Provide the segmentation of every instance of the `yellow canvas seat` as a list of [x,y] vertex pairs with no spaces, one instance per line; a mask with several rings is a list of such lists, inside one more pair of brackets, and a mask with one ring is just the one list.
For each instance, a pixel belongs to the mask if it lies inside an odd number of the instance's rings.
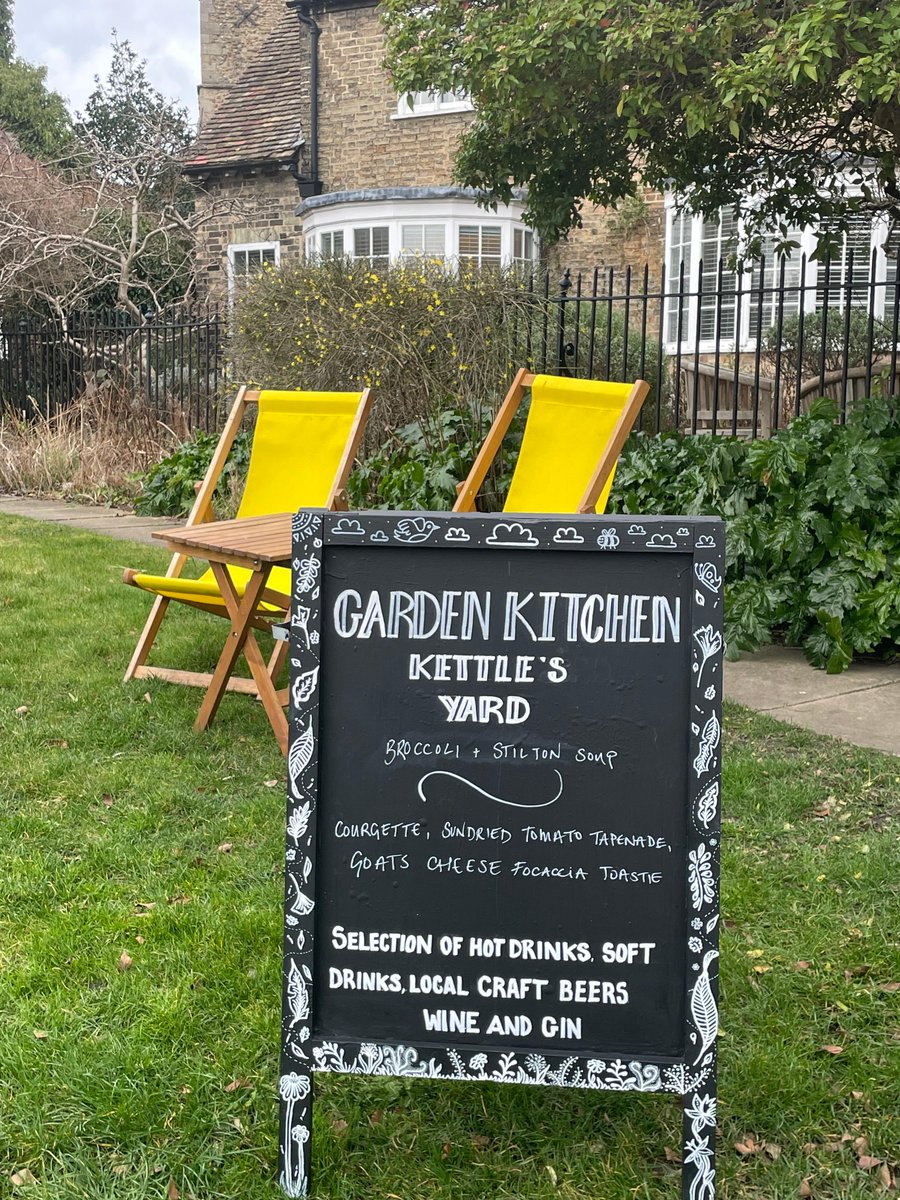
[[[344,489],[370,408],[370,391],[356,392],[253,391],[242,387],[234,403],[186,524],[192,526],[211,519],[213,494],[244,415],[253,407],[258,410],[247,476],[237,516],[243,518],[295,511],[300,507],[346,508]],[[126,569],[123,581],[157,597],[124,678],[155,676],[178,682],[204,686],[209,683],[210,675],[148,665],[146,661],[170,601],[175,601],[228,618],[225,602],[210,568],[195,580],[181,577],[186,555],[175,554],[165,576]],[[290,569],[275,566],[269,575],[265,596],[256,607],[254,623],[259,628],[286,615],[290,601]],[[227,569],[240,598],[252,572],[232,565]],[[238,679],[231,681],[235,689],[253,691],[251,681]]]
[[536,375],[520,369],[499,410],[466,480],[459,485],[454,511],[472,511],[480,489],[525,392],[531,388],[531,404],[513,477],[504,505],[503,512],[539,514],[600,513],[604,512],[620,452],[650,388],[642,379],[632,384]]

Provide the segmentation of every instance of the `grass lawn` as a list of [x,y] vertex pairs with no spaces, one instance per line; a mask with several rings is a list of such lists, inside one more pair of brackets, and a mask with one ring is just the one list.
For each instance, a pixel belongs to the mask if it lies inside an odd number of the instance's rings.
[[[0,1195],[35,1200],[275,1200],[277,1051],[279,1039],[281,878],[284,766],[261,707],[246,697],[226,696],[213,730],[198,736],[191,729],[200,694],[168,684],[121,681],[148,602],[118,582],[122,565],[163,568],[162,552],[29,521],[0,518]],[[731,707],[727,712],[723,832],[719,1195],[732,1198],[883,1197],[900,1159],[900,902],[900,759],[822,739]],[[314,1142],[315,1196],[322,1200],[473,1200],[489,1197],[583,1200],[679,1196],[680,1109],[672,1097],[401,1080],[328,1077],[319,1085]],[[178,610],[163,627],[168,662],[201,668],[217,653],[225,623]]]

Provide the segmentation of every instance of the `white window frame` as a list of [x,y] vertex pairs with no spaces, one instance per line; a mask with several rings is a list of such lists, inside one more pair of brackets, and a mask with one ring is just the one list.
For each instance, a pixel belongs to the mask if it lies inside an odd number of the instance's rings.
[[[673,194],[666,198],[665,251],[666,273],[666,299],[664,303],[664,346],[667,353],[675,353],[679,348],[677,337],[677,298],[671,295],[678,290],[679,271],[671,256],[673,238],[683,220],[689,223],[689,240],[681,245],[684,264],[684,298],[680,347],[681,353],[725,353],[756,350],[756,319],[750,320],[760,284],[751,262],[740,276],[741,305],[740,328],[725,337],[697,337],[701,312],[699,293],[704,222],[709,220],[700,214],[686,214]],[[802,255],[806,256],[803,299],[803,312],[814,313],[820,309],[818,292],[820,279],[824,287],[824,265],[812,258],[817,239],[815,231],[808,227],[792,233],[791,239],[799,243],[785,261],[785,317],[800,309],[790,302],[798,295]],[[889,289],[888,257],[883,249],[888,223],[876,217],[871,220],[868,257],[865,267],[867,283],[871,251],[875,251],[875,289],[873,310],[875,319],[885,319],[885,299]],[[841,256],[832,260],[829,290],[843,307],[847,237],[843,235]],[[776,285],[780,276],[780,262],[772,256],[771,243],[766,258],[764,290]],[[711,293],[715,294],[718,266],[717,260],[703,263],[704,293],[709,280]],[[763,303],[771,303],[772,320],[764,320],[762,329],[771,328],[775,323],[776,306],[773,297],[764,295]],[[867,285],[865,298],[851,302],[851,306],[869,308]],[[738,279],[726,266],[722,279],[734,280],[736,296]],[[727,306],[722,304],[722,316],[727,312]],[[738,240],[743,227],[738,223]],[[859,260],[854,261],[854,277]]]
[[[501,225],[494,221],[487,220],[479,222],[474,221],[465,223],[460,223],[457,229],[456,257],[459,262],[481,266],[487,265],[500,267],[504,264],[503,247],[503,230]],[[468,235],[474,228],[477,232],[478,240],[478,251],[473,254],[463,254],[459,241],[464,230]],[[485,235],[493,236],[499,235],[500,249],[498,254],[486,253],[484,247]],[[509,257],[507,261],[513,262],[512,243],[514,243],[514,229],[511,233],[511,244]]]
[[[350,239],[344,236],[345,256],[356,262],[363,261],[368,262],[374,266],[380,265],[385,258],[390,263],[391,255],[391,237],[390,226],[381,221],[374,220],[370,223],[356,224],[352,226]],[[374,253],[374,235],[377,229],[379,233],[386,229],[388,233],[388,252],[384,255]],[[369,253],[357,253],[357,237],[359,233],[368,233]]]
[[[344,257],[354,259],[354,231],[360,228],[389,227],[389,262],[414,262],[419,256],[425,261],[441,258],[450,265],[459,264],[459,227],[476,226],[500,229],[500,265],[526,267],[530,264],[514,257],[514,234],[516,230],[532,235],[533,263],[538,261],[539,247],[537,238],[520,217],[524,205],[499,206],[497,212],[487,213],[473,201],[457,198],[404,199],[365,201],[349,201],[310,210],[304,216],[304,242],[307,258],[311,260],[321,256],[322,234],[343,233]],[[403,243],[403,226],[442,226],[444,230],[444,255],[410,253]]]
[[470,98],[463,93],[438,93],[431,90],[401,95],[398,99],[397,111],[391,119],[406,119],[455,113],[472,112],[474,107]]
[[[273,266],[278,267],[281,261],[281,242],[277,241],[229,243],[227,247],[227,266],[228,288],[229,297],[233,298],[237,279],[253,278],[249,271],[241,274],[235,272],[235,258],[240,254],[248,254],[252,252],[264,252],[274,250],[274,259]],[[262,270],[265,264],[261,261],[259,270]]]

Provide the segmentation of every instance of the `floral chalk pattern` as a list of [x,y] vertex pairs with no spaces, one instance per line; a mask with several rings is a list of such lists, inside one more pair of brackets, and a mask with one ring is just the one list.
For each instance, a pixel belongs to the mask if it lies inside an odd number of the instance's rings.
[[520,1055],[515,1052],[479,1052],[469,1055],[458,1048],[446,1048],[424,1060],[416,1047],[361,1043],[355,1057],[349,1057],[344,1046],[334,1042],[325,1042],[313,1048],[314,1068],[317,1072],[399,1076],[490,1082],[503,1082],[600,1090],[681,1092],[682,1076],[655,1063],[616,1059],[610,1061],[575,1055],[549,1058],[538,1053]]

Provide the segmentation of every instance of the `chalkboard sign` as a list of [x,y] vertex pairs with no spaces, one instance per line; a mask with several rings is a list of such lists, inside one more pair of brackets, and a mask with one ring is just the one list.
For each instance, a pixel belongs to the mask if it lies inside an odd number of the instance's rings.
[[722,522],[695,518],[549,517],[300,512],[294,521],[280,1156],[281,1184],[288,1196],[307,1193],[313,1070],[677,1093],[685,1102],[683,1195],[712,1200],[714,1180],[723,558]]

